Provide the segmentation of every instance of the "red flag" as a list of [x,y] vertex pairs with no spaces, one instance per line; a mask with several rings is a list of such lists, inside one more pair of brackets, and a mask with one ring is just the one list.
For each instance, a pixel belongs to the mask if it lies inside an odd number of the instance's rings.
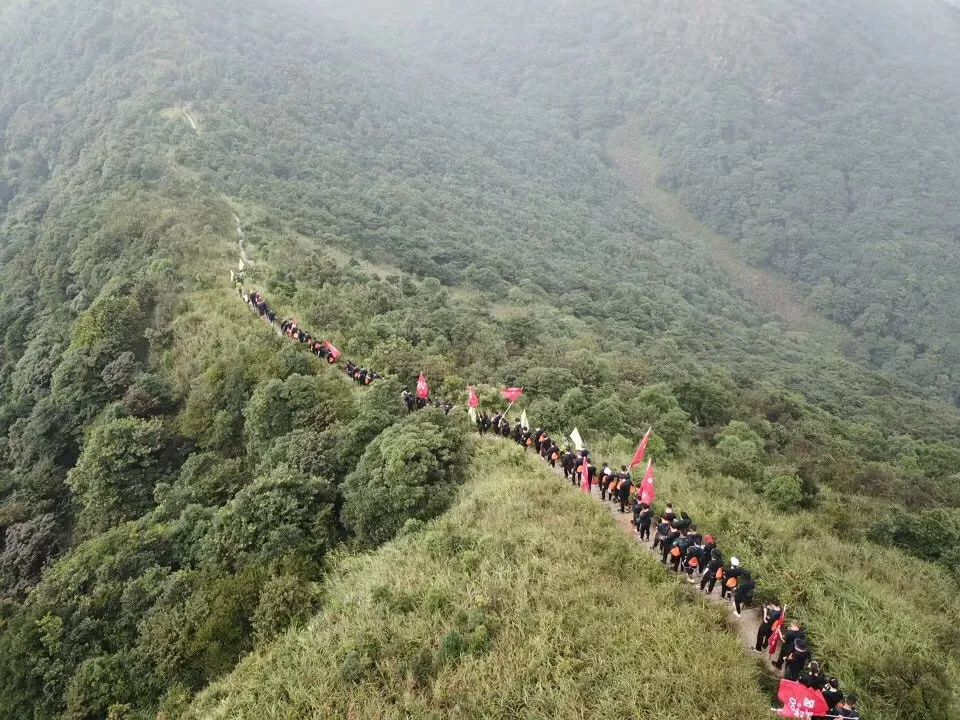
[[581,488],[585,493],[590,493],[591,489],[590,482],[589,463],[588,459],[584,458],[581,467]]
[[826,716],[830,709],[821,692],[807,687],[798,682],[781,679],[777,698],[785,705],[778,713],[779,717],[790,718],[800,718],[807,720],[815,716]]
[[480,403],[480,399],[474,387],[472,386],[468,386],[468,406],[471,408],[475,408],[479,407]]
[[640,465],[645,457],[652,429],[651,427],[644,436],[631,462],[630,467],[632,469]]
[[515,388],[507,388],[501,391],[501,395],[506,399],[512,404],[516,403],[519,398],[523,395],[523,388]]
[[648,465],[641,485],[640,494],[640,502],[651,506],[656,497],[654,477],[654,468],[652,461],[648,461]]
[[418,378],[416,390],[418,397],[424,400],[428,399],[430,395],[430,389],[427,380],[422,372],[421,372]]
[[322,345],[328,352],[330,357],[333,361],[337,361],[341,355],[341,351],[334,346],[330,341],[324,340]]
[[769,653],[772,657],[776,654],[780,643],[780,633],[785,625],[787,617],[786,612],[786,607],[783,607],[780,617],[777,619],[771,627],[771,635],[769,641]]

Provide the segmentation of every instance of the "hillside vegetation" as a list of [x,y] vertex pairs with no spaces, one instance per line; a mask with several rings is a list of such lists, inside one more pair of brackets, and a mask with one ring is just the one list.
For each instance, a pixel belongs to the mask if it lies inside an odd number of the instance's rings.
[[[564,482],[513,447],[485,443],[455,506],[442,518],[395,541],[373,555],[344,560],[329,578],[323,610],[301,631],[287,635],[265,652],[248,658],[229,679],[205,691],[185,718],[234,718],[397,717],[450,718],[503,717],[549,718],[612,717],[763,718],[769,711],[755,683],[756,668],[725,629],[719,612],[692,599],[660,570],[649,556],[639,553],[591,499],[564,486]],[[690,692],[688,668],[696,668],[698,692]],[[704,662],[703,647],[709,647],[710,662]]]
[[[585,630],[598,621],[578,601],[644,608],[643,628],[674,627],[678,607],[719,630],[716,618],[667,586],[580,500],[543,496],[553,482],[489,448],[478,466],[462,413],[406,415],[399,394],[423,369],[438,395],[461,401],[467,382],[477,384],[488,407],[504,384],[526,387],[530,418],[557,433],[578,425],[592,445],[622,455],[653,424],[655,457],[677,470],[669,487],[765,573],[760,585],[792,602],[829,659],[877,719],[957,718],[956,570],[960,563],[960,412],[941,397],[951,384],[869,359],[874,335],[827,338],[776,316],[742,289],[700,240],[650,214],[607,156],[608,132],[634,113],[608,105],[608,91],[573,95],[587,78],[631,92],[674,84],[689,124],[713,122],[682,89],[718,87],[698,66],[670,64],[679,74],[621,74],[582,59],[611,23],[641,33],[622,13],[559,3],[540,16],[545,29],[569,30],[566,56],[504,34],[503,42],[532,52],[519,58],[488,34],[462,35],[477,9],[436,4],[431,20],[394,35],[340,3],[309,7],[288,0],[224,5],[207,0],[39,0],[1,6],[0,38],[0,718],[139,720],[180,715],[206,686],[227,677],[198,707],[257,708],[247,678],[261,677],[273,693],[285,692],[274,670],[287,662],[356,670],[325,679],[330,693],[286,699],[295,715],[323,702],[399,713],[409,705],[436,714],[476,702],[508,714],[484,681],[499,671],[514,703],[522,691],[509,663],[555,657],[556,706],[545,683],[529,700],[535,712],[573,714],[573,696],[587,692],[599,713],[631,699],[654,716],[665,712],[660,677],[609,673],[611,688],[578,686],[581,648],[594,652],[579,678],[607,669],[607,658],[648,657],[650,674],[690,661],[691,637],[672,643]],[[565,632],[513,636],[511,622],[533,622],[523,608],[491,607],[490,646],[470,646],[477,628],[455,613],[487,581],[512,598],[511,568],[541,568],[537,555],[516,550],[498,572],[482,563],[507,551],[492,535],[541,537],[544,556],[571,560],[545,577],[562,589],[546,606]],[[292,318],[387,378],[365,389],[281,337],[244,307],[227,276],[237,263],[239,229],[249,261],[247,285],[262,290],[280,315]],[[430,577],[409,570],[449,540],[448,605],[430,610],[407,596],[392,622],[400,642],[367,643],[367,631],[395,601],[382,580],[345,585],[360,570],[429,590]],[[753,675],[722,633],[716,633],[724,679],[738,694],[705,698],[665,681],[686,713],[752,716],[758,706]],[[666,147],[667,122],[643,128],[660,145],[665,179],[706,151]],[[571,536],[548,516],[555,511],[595,532],[597,546],[559,547],[543,535]],[[530,28],[532,10],[490,6],[490,17],[513,29]],[[451,527],[472,506],[477,515],[462,549]],[[663,3],[652,16],[678,24],[692,6]],[[374,598],[346,616],[331,611],[335,597]],[[572,586],[600,572],[611,589]],[[344,643],[342,655],[315,656],[327,641]],[[473,562],[493,575],[463,580]],[[608,45],[594,60],[630,56]],[[461,60],[447,57],[456,37],[463,39]],[[909,583],[920,583],[924,597],[908,600]],[[287,652],[301,639],[315,654]],[[582,28],[601,33],[584,46]]]
[[960,89],[954,79],[960,60],[960,9],[942,0],[746,0],[733,11],[724,0],[590,0],[538,0],[528,3],[364,0],[341,13],[364,29],[376,27],[375,36],[398,35],[420,54],[428,54],[476,80],[494,83],[508,93],[546,108],[576,135],[602,145],[611,130],[626,123],[652,137],[663,159],[662,187],[674,191],[697,216],[740,245],[742,257],[785,273],[804,287],[810,305],[850,329],[857,340],[844,347],[848,358],[937,389],[954,403],[960,402],[958,231],[960,217],[954,199],[960,189]]

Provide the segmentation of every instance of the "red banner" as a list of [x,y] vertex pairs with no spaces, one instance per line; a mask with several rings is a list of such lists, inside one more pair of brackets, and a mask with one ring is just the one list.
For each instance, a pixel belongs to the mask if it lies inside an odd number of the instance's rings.
[[328,352],[330,357],[333,361],[337,361],[341,355],[341,351],[334,346],[330,341],[324,340],[322,345]]
[[651,427],[644,436],[631,462],[630,467],[632,469],[639,466],[645,457],[651,434],[652,429]]
[[656,497],[656,492],[654,478],[654,467],[652,462],[648,462],[648,466],[641,484],[640,493],[640,502],[651,506]]
[[468,386],[468,407],[473,408],[479,407],[480,403],[480,399],[474,387],[472,386]]
[[798,682],[786,680],[781,680],[777,698],[785,705],[778,713],[779,717],[790,718],[800,718],[804,720],[809,720],[813,717],[827,715],[829,708],[821,692],[807,687]]
[[591,489],[589,467],[589,462],[585,457],[582,461],[581,470],[581,488],[584,492],[589,493]]
[[418,379],[416,388],[417,396],[426,401],[430,395],[430,389],[427,380],[421,371]]
[[506,388],[500,394],[512,404],[516,403],[519,398],[523,395],[523,388]]
[[780,617],[777,619],[771,627],[771,634],[769,642],[769,654],[772,656],[776,655],[778,649],[780,644],[780,634],[786,623],[786,607],[783,607]]

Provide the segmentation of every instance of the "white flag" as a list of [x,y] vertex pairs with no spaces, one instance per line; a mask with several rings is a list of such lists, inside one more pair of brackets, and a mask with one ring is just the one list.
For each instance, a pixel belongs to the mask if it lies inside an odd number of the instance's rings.
[[240,259],[238,263],[238,267],[239,271],[243,271],[245,269],[245,265],[243,259]]
[[527,416],[525,409],[524,409],[521,415],[520,420],[521,425],[525,430],[529,430],[529,424]]
[[471,407],[469,408],[468,409],[468,414],[471,419],[471,420],[475,425],[477,422],[477,412],[475,408]]
[[583,450],[584,446],[582,438],[579,433],[578,429],[574,428],[569,437],[574,444],[577,450]]

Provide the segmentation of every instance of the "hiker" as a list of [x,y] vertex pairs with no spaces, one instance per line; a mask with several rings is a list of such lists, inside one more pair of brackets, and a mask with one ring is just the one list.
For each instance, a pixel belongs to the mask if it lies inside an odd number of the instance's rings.
[[621,514],[625,512],[626,505],[629,500],[630,494],[632,487],[632,477],[626,466],[622,466],[618,478],[617,488],[619,504],[620,506],[619,511]]
[[858,699],[856,695],[851,694],[842,700],[838,704],[833,711],[834,715],[839,718],[848,718],[852,720],[860,720],[860,716],[858,708]]
[[723,577],[723,581],[721,585],[721,598],[726,599],[728,593],[731,597],[738,586],[740,581],[740,577],[743,573],[743,569],[741,568],[739,559],[735,557],[731,557],[730,564],[724,568]]
[[735,613],[737,617],[742,617],[742,608],[753,600],[756,584],[754,579],[749,571],[744,570],[737,586],[733,594]]
[[660,541],[661,557],[662,564],[666,564],[669,556],[674,548],[674,543],[679,539],[681,532],[670,525],[666,536]]
[[704,545],[702,537],[697,536],[688,548],[683,559],[683,571],[688,575],[688,582],[692,584],[696,583],[694,573],[701,568],[706,558]]
[[711,552],[710,558],[704,570],[701,581],[700,589],[708,594],[712,594],[717,580],[722,581],[724,576],[724,565],[722,553],[718,548],[714,548]]
[[785,664],[784,679],[792,681],[797,681],[803,669],[810,657],[810,652],[807,645],[807,641],[805,636],[800,636],[794,641],[792,651],[785,657]]
[[773,626],[781,617],[783,613],[783,609],[777,600],[765,604],[762,611],[763,615],[763,620],[758,630],[755,647],[756,652],[761,652],[769,647],[769,641],[773,632]]
[[610,489],[613,478],[612,471],[607,462],[604,462],[600,473],[599,484],[601,499],[605,501],[607,498],[608,489]]
[[662,516],[666,518],[667,522],[672,523],[676,518],[676,514],[673,508],[672,503],[668,502]]
[[548,455],[550,467],[554,469],[556,468],[558,460],[560,459],[560,448],[552,440]]
[[821,664],[817,661],[812,661],[804,672],[800,675],[799,682],[810,689],[821,691],[827,683],[827,679],[822,670]]
[[563,463],[564,478],[572,480],[571,476],[573,475],[577,457],[573,449],[568,449],[564,456]]
[[501,425],[500,432],[502,437],[506,438],[510,437],[511,428],[509,423],[505,418],[501,421]]
[[821,692],[828,707],[830,713],[832,713],[844,698],[844,694],[839,690],[839,683],[836,677],[830,677],[822,687]]
[[687,551],[692,544],[692,538],[687,530],[679,530],[679,536],[672,544],[669,553],[669,562],[671,569],[675,572],[679,572],[680,565]]
[[671,530],[671,523],[667,520],[665,515],[662,515],[657,526],[657,530],[651,548],[653,550],[657,549],[662,543]]
[[637,528],[641,542],[650,539],[650,532],[653,516],[653,509],[647,504],[641,502],[641,509],[637,519]]
[[716,542],[712,535],[708,535],[704,536],[702,547],[702,553],[700,570],[701,574],[704,572],[705,563],[711,556],[713,551],[716,547]]
[[777,669],[782,669],[785,660],[792,650],[795,642],[800,638],[806,639],[806,632],[803,624],[793,620],[785,632],[781,629],[779,632],[780,646],[780,650],[778,658],[773,664]]

